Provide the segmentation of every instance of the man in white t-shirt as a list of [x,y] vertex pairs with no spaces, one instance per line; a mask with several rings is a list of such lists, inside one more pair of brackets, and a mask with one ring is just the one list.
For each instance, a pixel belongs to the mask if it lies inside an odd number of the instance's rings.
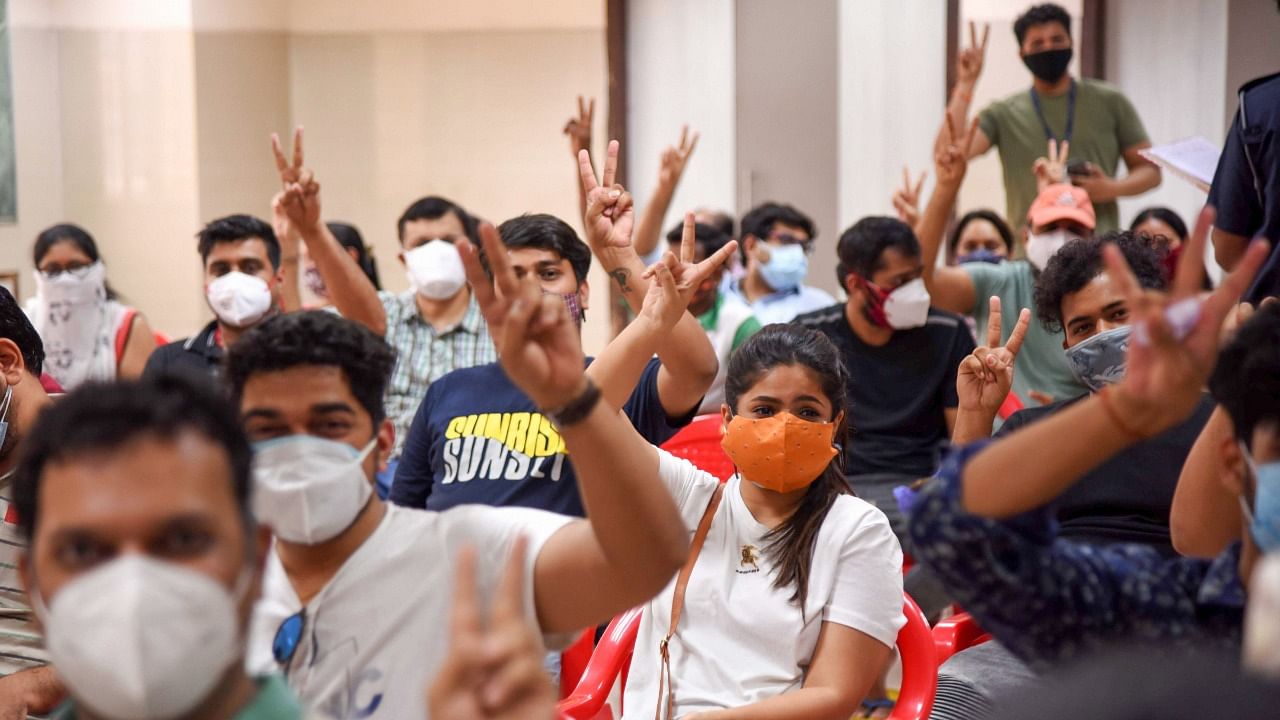
[[562,638],[648,599],[666,583],[688,553],[688,535],[669,494],[644,471],[644,462],[603,451],[606,435],[634,432],[589,378],[595,372],[633,374],[637,379],[659,338],[682,316],[693,286],[711,270],[710,263],[678,265],[679,291],[666,265],[638,320],[600,355],[586,375],[576,328],[560,296],[542,296],[533,278],[517,280],[494,228],[486,224],[480,229],[498,292],[488,283],[470,242],[459,245],[469,277],[499,347],[505,371],[548,415],[572,456],[591,521],[579,521],[537,510],[467,506],[439,513],[388,506],[371,493],[373,475],[393,446],[392,425],[382,411],[382,397],[394,356],[383,341],[359,326],[324,312],[294,313],[265,322],[229,350],[227,372],[250,439],[256,442],[254,512],[276,532],[276,543],[265,568],[263,596],[250,638],[249,661],[253,671],[278,667],[307,708],[320,718],[424,718],[424,687],[446,655],[445,632],[453,565],[462,547],[476,548],[478,586],[485,597],[491,595],[507,553],[518,536],[529,539],[524,593],[528,618],[546,638]]

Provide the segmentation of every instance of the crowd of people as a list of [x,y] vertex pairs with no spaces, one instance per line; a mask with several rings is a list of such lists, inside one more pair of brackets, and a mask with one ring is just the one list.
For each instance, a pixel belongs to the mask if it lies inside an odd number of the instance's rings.
[[[644,209],[618,181],[619,143],[592,157],[592,100],[567,124],[585,238],[566,220],[534,211],[496,224],[442,196],[414,199],[396,222],[407,292],[390,294],[358,228],[325,220],[318,177],[305,161],[302,131],[271,144],[280,186],[266,219],[243,213],[212,220],[195,235],[212,322],[170,343],[106,281],[106,261],[89,229],[62,222],[34,239],[35,293],[24,305],[0,287],[0,718],[170,719],[555,718],[560,648],[634,607],[641,611],[630,668],[615,701],[624,718],[886,718],[893,707],[886,676],[910,598],[931,622],[964,615],[992,639],[961,649],[939,666],[931,718],[1076,717],[1102,709],[1118,718],[1203,716],[1268,717],[1280,688],[1280,259],[1264,238],[1280,239],[1280,157],[1269,133],[1280,121],[1280,80],[1247,85],[1207,203],[1190,226],[1171,208],[1147,208],[1122,231],[1116,201],[1160,184],[1141,119],[1119,88],[1070,75],[1071,17],[1058,5],[1030,7],[1013,26],[1031,86],[969,117],[990,30],[971,27],[933,147],[935,185],[927,201],[908,175],[891,200],[896,215],[859,218],[834,241],[839,299],[808,283],[819,230],[801,208],[764,202],[740,218],[717,208],[685,208],[664,236],[675,190],[699,140],[687,131],[662,156],[656,190]],[[606,293],[587,282],[592,262],[600,263],[633,317],[596,357],[583,356],[581,323]],[[996,147],[1009,203],[954,216],[969,160]],[[718,426],[731,477],[661,447],[701,415]],[[1214,287],[1204,266],[1211,247],[1227,274]]]

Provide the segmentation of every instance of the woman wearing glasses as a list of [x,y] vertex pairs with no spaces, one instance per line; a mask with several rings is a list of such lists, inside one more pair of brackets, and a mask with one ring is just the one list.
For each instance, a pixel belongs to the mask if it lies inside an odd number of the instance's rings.
[[37,293],[23,307],[43,341],[46,357],[44,370],[68,391],[87,381],[102,381],[140,376],[149,356],[156,346],[156,338],[144,317],[136,310],[121,303],[106,281],[105,269],[94,240],[84,229],[72,224],[58,224],[38,234],[34,247],[35,282]]

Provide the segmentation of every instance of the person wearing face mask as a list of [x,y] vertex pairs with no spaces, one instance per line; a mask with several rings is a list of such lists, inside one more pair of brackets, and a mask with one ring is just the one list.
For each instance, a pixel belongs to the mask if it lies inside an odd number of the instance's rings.
[[[762,327],[750,308],[740,301],[737,296],[720,290],[722,280],[729,270],[723,266],[716,269],[696,291],[689,305],[689,312],[697,318],[716,352],[719,368],[715,379],[704,397],[698,412],[704,414],[718,411],[724,400],[724,383],[730,355]],[[717,227],[699,222],[695,226],[695,262],[701,262],[726,245],[732,239]],[[666,237],[672,253],[678,253],[683,236],[683,225],[672,227]]]
[[[536,278],[543,292],[561,298],[579,327],[593,295],[587,277],[594,253],[640,320],[639,330],[667,326],[652,346],[632,347],[621,334],[605,348],[611,356],[624,358],[625,371],[593,359],[590,371],[610,401],[620,408],[640,436],[657,445],[667,440],[694,417],[717,372],[717,357],[697,319],[682,310],[669,325],[657,322],[645,308],[655,287],[631,243],[634,213],[629,194],[615,179],[619,146],[611,141],[600,183],[586,151],[580,155],[580,175],[588,201],[584,221],[587,243],[564,221],[547,214],[524,215],[505,221],[498,229],[505,256],[518,276]],[[514,384],[504,362],[457,370],[433,384],[414,418],[391,492],[391,502],[409,507],[444,510],[463,504],[534,507],[578,518],[586,512],[574,480],[577,470],[560,438],[526,391]],[[693,217],[686,214],[680,258],[666,255],[697,287],[738,248],[732,241],[698,264],[694,262],[695,237]],[[695,285],[681,289],[693,294]]]
[[[1054,331],[1065,327],[1063,347],[1070,366],[1089,392],[1079,397],[1015,412],[994,435],[999,439],[1031,430],[1125,379],[1134,315],[1124,288],[1104,265],[1104,247],[1110,244],[1120,252],[1137,284],[1144,290],[1161,293],[1169,289],[1160,255],[1142,238],[1126,233],[1111,233],[1100,239],[1076,240],[1057,252],[1037,281],[1037,316]],[[1052,508],[1059,538],[1097,548],[1142,547],[1162,557],[1176,556],[1170,527],[1174,501],[1183,468],[1214,410],[1213,398],[1202,393],[1186,418],[1159,433],[1130,444],[1085,472],[1056,498]],[[959,653],[942,665],[943,688],[949,704],[984,702],[1000,697],[1029,677],[1026,667],[997,642],[984,644]],[[977,350],[974,355],[991,364],[991,373],[973,372],[972,367],[962,367],[956,378],[960,407],[952,440],[958,446],[990,437],[993,423],[1014,372],[1003,359],[990,360],[990,347]]]
[[789,322],[798,315],[825,307],[833,303],[834,299],[828,292],[804,284],[816,236],[816,230],[811,219],[789,205],[768,202],[756,207],[743,216],[741,223],[741,257],[745,266],[745,275],[730,285],[730,290],[746,303],[762,324]]
[[[1280,308],[1261,308],[1218,353],[1222,323],[1256,274],[1267,253],[1267,242],[1253,244],[1234,273],[1208,298],[1198,298],[1207,221],[1193,235],[1168,297],[1147,293],[1126,266],[1123,253],[1109,247],[1104,254],[1110,280],[1135,317],[1124,380],[1047,419],[995,441],[978,443],[956,451],[916,500],[909,520],[915,558],[937,572],[964,608],[1015,656],[1043,671],[1068,661],[1090,661],[1101,649],[1147,643],[1166,649],[1239,651],[1246,599],[1256,590],[1254,570],[1261,558],[1280,550],[1269,531],[1277,525],[1268,468],[1280,459]],[[1148,546],[1124,542],[1110,546],[1060,540],[1053,518],[1055,501],[1084,474],[1136,443],[1158,436],[1187,419],[1199,405],[1206,382],[1215,399],[1229,410],[1236,434],[1217,448],[1226,469],[1220,479],[1240,501],[1234,511],[1249,530],[1241,540],[1212,559],[1169,557]]]
[[[1031,87],[992,103],[980,112],[973,142],[966,148],[966,157],[980,156],[996,146],[1002,163],[1007,206],[1006,215],[1011,221],[1024,219],[1039,189],[1031,169],[1048,141],[1069,143],[1070,181],[1086,191],[1097,209],[1099,231],[1119,230],[1118,198],[1139,195],[1158,186],[1162,177],[1157,166],[1141,157],[1140,151],[1152,145],[1134,107],[1119,89],[1095,79],[1074,79],[1067,68],[1073,53],[1070,15],[1059,5],[1047,3],[1033,6],[1016,19],[1013,28],[1022,61],[1032,75]],[[956,76],[947,111],[961,123],[965,121],[984,62],[987,28],[979,45],[971,23],[969,48],[961,52],[957,62]],[[1125,177],[1115,175],[1122,158],[1128,171]],[[935,142],[935,152],[947,144],[941,132]]]
[[930,296],[923,283],[920,246],[910,227],[894,217],[867,217],[847,229],[839,239],[837,276],[849,295],[847,302],[796,318],[796,323],[825,333],[839,349],[850,379],[847,402],[855,432],[843,442],[843,469],[856,493],[882,510],[900,531],[901,517],[891,491],[897,486],[932,474],[952,428],[957,404],[953,370],[974,348],[973,340],[961,317],[931,307]]
[[[495,363],[454,372],[433,384],[414,419],[390,497],[392,502],[409,507],[442,510],[465,504],[534,507],[576,517],[585,516],[585,507],[574,480],[578,471],[545,415],[540,413],[529,395],[513,383],[503,363]],[[713,377],[679,361],[686,353],[695,352],[716,359],[706,335],[696,320],[685,312],[659,346],[627,350],[627,344],[610,344],[609,349],[622,351],[636,370],[617,373],[592,361],[593,376],[642,437],[656,445],[666,441],[693,418]],[[587,246],[565,222],[548,215],[525,215],[505,222],[497,229],[510,262],[519,277],[536,277],[544,293],[560,297],[578,321],[589,307],[590,291],[587,277],[592,255]],[[621,276],[628,291],[644,297],[649,285],[640,273]],[[700,264],[708,275],[737,247],[731,242]],[[604,218],[605,200],[593,195],[592,218]],[[642,327],[652,327],[653,321],[641,309]],[[626,235],[625,218],[619,218],[617,232]],[[692,235],[692,222],[685,232]]]
[[968,212],[957,221],[948,238],[948,265],[962,265],[975,262],[994,264],[1000,264],[1010,259],[1014,250],[1012,232],[1006,222],[992,210],[981,209]]
[[32,324],[7,289],[0,288],[0,444],[0,561],[0,602],[7,611],[0,617],[0,695],[0,717],[25,717],[27,712],[38,714],[49,712],[64,697],[52,668],[47,667],[48,657],[41,634],[35,624],[27,596],[22,590],[18,567],[19,558],[27,543],[17,525],[18,514],[13,505],[14,498],[12,481],[21,451],[29,442],[35,420],[52,401],[39,380],[45,359],[42,341]]
[[943,123],[944,146],[935,154],[936,185],[916,228],[922,248],[924,281],[936,307],[972,317],[978,329],[988,326],[988,298],[998,296],[1002,307],[1011,311],[1003,313],[1002,339],[1007,340],[1013,331],[1019,308],[1033,308],[1033,318],[1017,361],[1012,392],[1022,407],[1075,397],[1086,389],[1073,375],[1061,352],[1062,334],[1050,332],[1034,318],[1034,289],[1039,275],[1054,253],[1071,238],[1092,236],[1095,224],[1094,208],[1085,191],[1067,184],[1049,184],[1036,198],[1027,217],[1026,257],[995,264],[980,262],[937,267],[938,253],[969,163],[963,148],[973,142],[978,127],[971,124],[968,136],[961,136],[950,114]]
[[430,196],[415,200],[397,220],[401,262],[406,271],[410,288],[402,293],[379,292],[387,317],[386,341],[397,351],[397,360],[386,395],[387,410],[395,425],[396,444],[385,471],[379,474],[379,495],[387,497],[409,434],[414,415],[433,383],[455,370],[493,363],[498,359],[483,318],[467,285],[456,243],[464,238],[475,243],[476,221],[464,208],[442,197]]
[[36,423],[14,480],[14,505],[26,547],[18,563],[22,581],[47,642],[49,657],[68,699],[49,716],[55,720],[165,720],[196,717],[211,720],[292,720],[303,717],[289,689],[279,677],[246,675],[243,650],[270,536],[250,515],[250,448],[231,405],[202,380],[168,376],[148,380],[84,386],[45,411]]
[[72,224],[58,224],[38,234],[33,250],[37,293],[25,304],[24,309],[41,335],[46,348],[47,372],[67,391],[86,381],[101,381],[139,376],[156,345],[156,338],[145,318],[135,309],[121,303],[105,279],[105,267],[93,238],[84,229]]
[[[282,671],[312,717],[428,718],[423,684],[440,670],[447,656],[447,620],[453,581],[463,548],[475,549],[469,561],[482,597],[492,598],[503,567],[523,536],[526,550],[518,575],[521,617],[554,647],[582,630],[649,598],[667,582],[687,554],[688,536],[670,494],[656,482],[657,458],[635,446],[617,447],[616,439],[634,436],[607,389],[594,383],[580,348],[577,326],[562,296],[545,292],[530,273],[519,279],[494,227],[484,223],[479,229],[493,281],[487,279],[476,248],[464,240],[460,248],[477,299],[499,341],[504,369],[550,423],[512,417],[499,436],[513,445],[562,444],[572,454],[581,495],[591,509],[590,520],[576,520],[541,510],[470,505],[437,513],[387,504],[373,494],[374,473],[392,449],[392,425],[381,402],[394,360],[393,351],[371,332],[330,313],[309,310],[276,318],[251,331],[228,352],[228,376],[249,437],[256,444],[254,512],[277,536],[265,566],[263,595],[249,640],[250,667]],[[685,267],[655,268],[656,290],[635,322],[593,365],[616,375],[638,375],[658,338],[672,331],[707,266],[685,278]],[[517,466],[517,453],[501,445],[488,462]],[[486,713],[511,698],[494,687],[483,699]]]
[[[304,245],[298,245],[301,280],[297,288],[291,288],[287,273],[284,282],[284,304],[286,311],[333,307],[332,295],[318,267],[311,258]],[[372,247],[366,245],[358,228],[348,223],[338,222],[326,222],[326,227],[345,252],[354,260],[375,290],[381,291],[382,287]],[[283,238],[291,236],[287,231],[283,236],[278,216],[273,216],[273,224],[278,238],[282,238],[282,250],[287,244]],[[288,264],[284,262],[283,267],[288,268]]]
[[822,333],[795,324],[765,326],[731,356],[725,387],[723,447],[738,471],[725,483],[685,461],[643,444],[635,435],[610,437],[611,453],[632,445],[641,446],[656,466],[656,476],[676,500],[682,523],[695,538],[684,569],[644,606],[623,698],[624,718],[673,717],[710,717],[720,712],[781,719],[851,717],[886,663],[904,618],[900,546],[881,511],[849,493],[838,460],[849,420],[850,377],[836,345]]

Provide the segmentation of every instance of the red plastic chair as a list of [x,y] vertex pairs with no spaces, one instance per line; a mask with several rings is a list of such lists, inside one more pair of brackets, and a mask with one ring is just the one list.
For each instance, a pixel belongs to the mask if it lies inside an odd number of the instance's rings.
[[[557,706],[562,720],[607,720],[615,716],[605,700],[620,673],[624,687],[640,622],[641,608],[635,608],[613,620],[592,657],[577,689]],[[931,711],[937,686],[937,665],[934,639],[923,613],[910,597],[905,596],[903,610],[907,622],[898,635],[897,642],[903,664],[901,689],[890,720],[925,720]]]
[[722,480],[726,480],[734,474],[735,470],[732,462],[721,447],[723,418],[719,415],[709,414],[696,417],[689,425],[683,428],[661,446],[665,450],[675,456],[685,459]]
[[1012,392],[1009,392],[1002,404],[998,410],[998,415],[1001,420],[1007,420],[1012,414],[1023,409],[1024,405],[1019,397]]
[[932,630],[932,634],[937,662],[939,666],[953,655],[963,650],[983,643],[991,639],[990,634],[985,632],[970,614],[962,611],[938,623]]
[[594,645],[595,627],[587,629],[570,645],[563,650],[561,654],[560,685],[560,698],[566,698],[578,684],[593,653]]

